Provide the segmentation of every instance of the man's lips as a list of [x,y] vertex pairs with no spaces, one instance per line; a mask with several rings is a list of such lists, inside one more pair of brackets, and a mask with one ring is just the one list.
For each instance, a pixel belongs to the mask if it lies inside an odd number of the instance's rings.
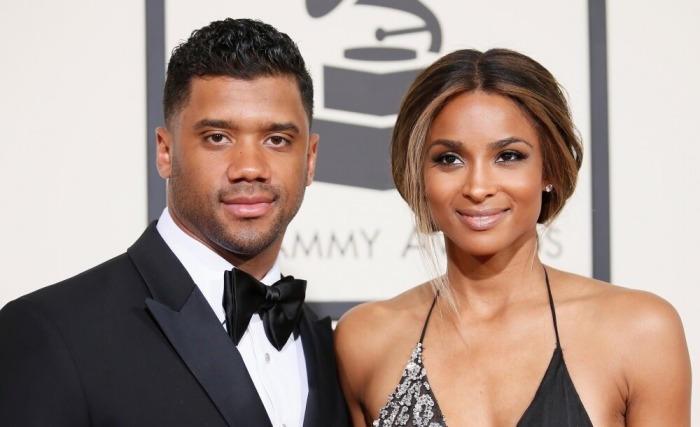
[[464,223],[470,228],[476,231],[483,231],[492,228],[508,210],[506,209],[466,209],[457,211]]
[[271,208],[274,201],[273,197],[265,195],[246,195],[244,196],[238,196],[225,199],[222,202],[227,210],[234,215],[241,218],[255,218],[265,215]]

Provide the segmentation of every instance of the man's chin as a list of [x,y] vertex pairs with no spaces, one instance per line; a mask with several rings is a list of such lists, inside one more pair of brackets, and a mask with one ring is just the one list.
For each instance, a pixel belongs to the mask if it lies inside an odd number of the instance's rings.
[[234,255],[242,257],[251,257],[260,254],[274,245],[277,239],[275,236],[270,236],[248,231],[242,231],[233,236],[229,236],[224,243],[220,246],[228,252]]

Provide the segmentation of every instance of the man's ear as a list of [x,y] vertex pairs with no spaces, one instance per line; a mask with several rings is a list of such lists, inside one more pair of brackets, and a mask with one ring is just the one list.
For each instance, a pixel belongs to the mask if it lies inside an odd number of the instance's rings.
[[158,171],[160,176],[165,179],[170,178],[172,167],[172,134],[164,127],[158,127],[156,130],[156,162]]
[[309,145],[307,153],[307,169],[306,186],[310,185],[313,181],[313,176],[314,178],[316,164],[318,145],[319,139],[319,135],[315,133],[310,135],[309,141]]

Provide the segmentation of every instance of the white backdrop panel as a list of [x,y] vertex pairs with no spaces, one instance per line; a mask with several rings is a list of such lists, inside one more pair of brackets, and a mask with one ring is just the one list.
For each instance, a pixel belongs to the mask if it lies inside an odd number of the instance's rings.
[[0,289],[0,308],[8,301],[33,290],[62,280],[124,251],[139,235],[144,228],[146,204],[145,117],[145,60],[144,9],[141,1],[116,2],[83,0],[67,2],[33,1],[0,1],[0,50],[3,54],[0,69],[0,219],[0,267],[4,282]]

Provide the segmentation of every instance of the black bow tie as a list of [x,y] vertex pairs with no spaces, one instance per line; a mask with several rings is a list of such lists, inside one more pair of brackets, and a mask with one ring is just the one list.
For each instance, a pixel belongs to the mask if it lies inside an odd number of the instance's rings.
[[306,287],[306,281],[295,279],[291,276],[286,276],[271,286],[267,286],[248,274],[234,267],[233,271],[225,271],[225,281],[223,303],[226,316],[226,325],[229,335],[236,345],[240,342],[253,314],[257,313],[261,316],[267,338],[274,347],[281,350],[298,324],[302,310]]

